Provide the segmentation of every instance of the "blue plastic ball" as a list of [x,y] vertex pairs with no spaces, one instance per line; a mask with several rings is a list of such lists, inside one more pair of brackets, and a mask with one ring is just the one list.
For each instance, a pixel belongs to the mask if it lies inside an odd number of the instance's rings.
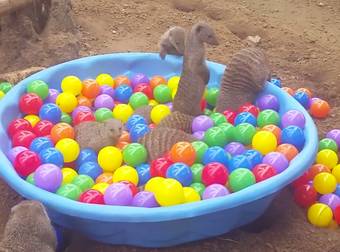
[[141,186],[147,183],[147,181],[151,178],[150,169],[150,165],[148,163],[144,163],[137,166],[136,165],[136,169],[138,174],[139,180],[138,186]]
[[257,120],[255,116],[249,112],[242,112],[238,114],[235,119],[235,126],[236,126],[242,123],[247,123],[252,124],[255,128],[257,125]]
[[281,135],[281,143],[286,143],[294,145],[298,150],[301,150],[304,146],[305,142],[305,138],[304,133],[302,129],[296,126],[291,125],[283,129]]
[[214,162],[218,162],[228,167],[230,159],[231,159],[231,155],[222,148],[218,146],[212,146],[214,147],[209,147],[205,152],[202,159],[203,164],[206,165],[209,163]]
[[62,112],[60,108],[55,104],[51,103],[46,103],[41,107],[39,112],[39,116],[41,120],[47,120],[55,124],[61,121]]
[[251,149],[246,151],[242,154],[245,155],[247,157],[251,164],[252,169],[253,168],[257,165],[261,163],[262,163],[262,161],[263,157],[261,153],[255,150]]
[[97,155],[95,151],[93,149],[89,148],[83,148],[85,149],[81,149],[81,150],[78,157],[76,161],[78,167],[80,167],[83,163],[88,162],[97,162]]
[[280,88],[282,87],[281,80],[280,79],[272,78],[270,82]]
[[36,138],[31,142],[30,149],[31,150],[39,154],[43,149],[48,149],[46,148],[54,147],[54,146],[52,142],[49,138],[45,137],[40,137]]
[[166,175],[167,178],[171,178],[175,179],[180,182],[183,186],[188,186],[192,183],[193,177],[193,175],[190,167],[187,165],[183,163],[178,162],[171,165],[168,169]]
[[45,164],[49,163],[50,164],[54,164],[59,167],[63,167],[64,163],[64,159],[62,153],[58,150],[56,148],[50,147],[52,148],[49,148],[42,150],[39,154],[42,163]]
[[125,125],[128,131],[130,131],[132,127],[133,127],[138,124],[143,124],[147,125],[147,121],[146,120],[143,116],[139,115],[135,114],[137,115],[134,115],[130,116],[126,124]]
[[340,197],[340,184],[337,184],[336,189],[334,193],[335,194]]
[[140,137],[142,137],[149,132],[150,132],[150,127],[149,129],[148,125],[142,124],[138,124],[134,126],[133,126],[130,131],[130,137],[132,142],[137,142]]
[[103,170],[102,169],[97,162],[85,162],[79,167],[78,174],[81,174],[89,176],[94,180],[101,174],[102,174]]
[[310,99],[307,93],[302,91],[300,91],[296,92],[293,96],[305,109],[309,109],[310,105],[310,101],[309,101]]
[[228,168],[229,168],[229,172],[231,172],[236,169],[240,168],[244,168],[251,169],[252,167],[251,163],[247,156],[243,155],[237,155],[231,158],[233,159],[230,160]]
[[131,87],[127,85],[119,85],[115,90],[114,96],[115,100],[116,100],[123,103],[128,103],[131,95],[133,94],[133,91]]

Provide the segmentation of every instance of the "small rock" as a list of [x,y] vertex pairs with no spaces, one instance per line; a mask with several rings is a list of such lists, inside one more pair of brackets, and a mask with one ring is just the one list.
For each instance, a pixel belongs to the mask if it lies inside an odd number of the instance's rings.
[[181,11],[188,12],[194,11],[202,7],[202,0],[172,0],[173,6],[177,9]]
[[320,7],[323,7],[325,4],[323,2],[319,2],[317,5]]
[[117,31],[115,30],[110,31],[114,34],[117,34]]
[[260,43],[261,39],[261,37],[257,35],[255,36],[249,36],[244,40],[254,43],[256,45]]

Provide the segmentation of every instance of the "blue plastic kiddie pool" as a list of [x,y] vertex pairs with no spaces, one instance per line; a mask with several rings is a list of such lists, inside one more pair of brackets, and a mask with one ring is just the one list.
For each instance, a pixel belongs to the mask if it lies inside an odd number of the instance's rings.
[[[135,73],[141,72],[149,76],[160,75],[168,78],[174,75],[180,75],[182,64],[182,57],[167,56],[166,60],[161,60],[157,54],[149,53],[117,53],[83,58],[57,65],[37,73],[22,81],[11,90],[0,103],[0,175],[10,186],[25,198],[38,200],[44,203],[53,222],[61,226],[79,231],[91,239],[112,244],[126,244],[147,247],[166,247],[219,235],[251,222],[263,214],[274,198],[281,190],[304,172],[313,163],[318,144],[317,131],[313,121],[305,109],[296,101],[275,85],[268,83],[265,88],[264,93],[274,94],[280,100],[280,114],[291,109],[296,109],[302,111],[306,118],[305,135],[306,141],[303,149],[285,171],[269,179],[251,186],[243,190],[226,196],[188,204],[184,204],[170,207],[146,208],[84,204],[61,197],[38,188],[24,181],[18,176],[6,155],[11,146],[6,130],[9,122],[20,115],[18,104],[19,97],[25,92],[27,84],[33,80],[40,79],[48,83],[53,88],[60,89],[61,80],[67,75],[75,75],[82,79],[93,78],[101,73],[108,73],[113,76],[124,75],[130,77]],[[218,86],[226,66],[208,61],[211,74],[209,86]]]

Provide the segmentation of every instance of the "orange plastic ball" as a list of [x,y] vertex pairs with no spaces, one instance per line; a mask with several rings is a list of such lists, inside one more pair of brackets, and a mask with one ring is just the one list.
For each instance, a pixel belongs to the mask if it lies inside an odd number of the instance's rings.
[[120,149],[121,150],[123,150],[126,146],[130,144],[129,142],[123,141],[119,141],[116,145],[116,147]]
[[92,107],[92,101],[86,97],[81,95],[77,97],[79,107],[80,106]]
[[281,153],[290,161],[299,153],[297,149],[294,145],[288,144],[282,144],[277,147],[277,152],[279,152]]
[[50,134],[51,138],[54,142],[58,142],[60,140],[65,138],[74,139],[75,137],[75,132],[72,126],[66,123],[59,123],[55,125],[54,125],[52,129]]
[[98,96],[100,92],[100,85],[95,81],[97,80],[89,79],[88,80],[84,80],[83,83],[82,95],[90,99],[94,98]]
[[313,180],[316,175],[323,172],[331,173],[331,170],[326,166],[322,164],[315,164],[311,166],[308,172],[308,176],[310,180]]
[[307,94],[309,97],[310,98],[314,97],[313,96],[312,92],[308,89],[306,88],[298,88],[295,92],[295,93],[299,92],[303,92],[307,93]]
[[153,89],[157,86],[161,84],[163,84],[167,85],[167,81],[161,76],[155,76],[151,78],[150,83],[150,87]]
[[126,85],[130,85],[131,83],[128,77],[124,76],[117,76],[115,79],[115,87],[117,87],[124,84]]
[[118,142],[124,142],[131,143],[131,141],[130,137],[129,132],[125,131],[123,131],[119,139],[118,138]]
[[170,151],[170,159],[174,162],[181,162],[186,164],[190,166],[194,164],[196,157],[196,153],[194,148],[191,143],[187,142],[179,142],[175,144],[174,144]]
[[281,137],[281,130],[278,126],[271,124],[265,126],[261,129],[267,131],[268,131],[274,134],[276,138],[278,143],[280,143]]
[[327,117],[330,111],[330,107],[328,103],[328,102],[325,101],[321,99],[313,99],[313,100],[310,107],[310,112],[313,117],[322,119],[323,118]]
[[95,182],[97,183],[95,184],[100,183],[105,183],[112,184],[113,182],[113,174],[108,172],[105,172],[103,173],[97,177]]
[[295,91],[291,88],[287,87],[282,87],[282,91],[283,90],[289,94],[289,95],[293,96],[294,92]]

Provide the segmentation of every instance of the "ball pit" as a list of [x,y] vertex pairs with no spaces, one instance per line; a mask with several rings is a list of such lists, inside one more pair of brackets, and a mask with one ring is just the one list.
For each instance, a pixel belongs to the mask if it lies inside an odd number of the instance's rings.
[[[58,224],[80,230],[92,239],[112,243],[123,243],[150,247],[167,246],[218,235],[250,222],[262,214],[278,191],[299,175],[311,164],[316,148],[316,132],[314,124],[307,113],[291,98],[272,85],[266,86],[265,94],[275,96],[278,104],[267,102],[263,108],[277,110],[280,115],[289,110],[297,110],[302,112],[306,118],[305,128],[298,132],[304,137],[303,143],[296,147],[301,151],[291,162],[289,167],[281,173],[255,184],[256,177],[251,170],[242,167],[234,169],[230,175],[235,193],[220,184],[210,184],[207,188],[199,181],[200,171],[197,167],[196,180],[192,174],[190,187],[186,186],[188,182],[182,184],[175,179],[166,177],[166,172],[173,163],[165,158],[158,165],[141,163],[136,168],[137,177],[147,180],[145,190],[154,193],[154,199],[151,195],[134,196],[128,184],[121,182],[111,184],[103,182],[95,184],[94,180],[86,174],[70,174],[72,182],[61,185],[55,194],[40,189],[29,183],[23,183],[4,154],[9,151],[10,145],[6,132],[8,125],[16,116],[20,117],[16,103],[24,92],[27,84],[36,79],[40,79],[60,90],[58,85],[65,76],[72,75],[79,78],[71,78],[65,83],[62,92],[66,90],[74,95],[79,95],[82,90],[78,88],[80,82],[90,76],[95,79],[100,73],[107,72],[113,77],[122,74],[129,77],[132,88],[142,83],[149,83],[149,78],[161,73],[164,79],[157,77],[152,82],[153,88],[166,84],[166,80],[180,72],[181,66],[180,58],[170,57],[165,61],[161,61],[156,54],[118,54],[114,55],[91,57],[70,62],[50,68],[25,80],[10,91],[12,95],[10,99],[5,97],[0,109],[1,126],[0,135],[7,143],[1,142],[0,161],[4,164],[0,174],[11,186],[25,197],[41,200],[47,207],[51,219]],[[234,140],[243,143],[239,149],[246,152],[256,131],[253,121],[243,121],[234,128],[226,123],[234,123],[237,113],[230,111],[224,111],[225,119],[215,113],[212,119],[214,127],[221,127],[210,135],[212,139],[206,146],[196,147],[192,144],[183,144],[170,151],[170,157],[174,158],[174,164],[182,163],[179,170],[187,170],[200,158],[204,161],[204,154],[196,155],[196,148],[204,148],[206,153],[211,148],[219,148],[212,151],[217,157],[207,155],[208,160],[220,159],[228,165],[232,155],[225,153],[224,147],[232,141],[226,138],[222,144],[215,145],[219,140],[216,135],[227,136],[226,132],[235,130],[234,134],[240,137]],[[98,163],[105,173],[114,173],[125,163],[122,151],[116,147],[107,147],[99,152]],[[91,155],[81,154],[82,152],[72,138],[66,137],[55,143],[67,163],[63,169],[76,167],[75,163],[84,162],[76,158],[80,156],[85,160]],[[46,97],[49,101],[40,107],[39,114],[40,121],[47,120],[54,124],[61,123],[63,110]],[[209,62],[209,66],[212,70],[210,85],[215,88],[213,92],[206,92],[212,96],[206,101],[213,103],[216,96],[216,84],[220,81],[224,66]],[[127,122],[134,108],[125,104],[115,104],[112,116]],[[156,206],[155,202],[161,206],[173,206],[149,209],[127,207],[124,205],[135,205]],[[162,119],[163,114],[156,110],[152,121],[156,124]],[[77,202],[81,197],[81,202],[103,202],[113,206],[102,206],[98,204],[87,204],[85,208],[83,203]],[[161,111],[171,112],[167,105],[159,104]],[[146,228],[158,235],[151,237],[143,232]],[[14,109],[8,118],[2,115],[10,108]],[[110,85],[115,88],[116,83],[103,81],[100,85]],[[156,172],[164,177],[147,179]],[[39,168],[40,162],[33,162],[31,169]],[[138,198],[134,201],[135,196],[148,199],[150,204]],[[197,194],[207,200],[196,202],[198,198]],[[275,118],[269,121],[276,123],[276,114],[271,113]],[[75,67],[86,62],[83,68]],[[187,175],[184,171],[185,180],[190,180]],[[246,111],[254,116],[252,109]],[[39,156],[35,159],[33,154],[33,161],[39,161]],[[157,72],[152,68],[157,63]],[[31,175],[28,170],[23,176]],[[96,227],[86,224],[92,222]],[[197,230],[206,230],[198,234]],[[70,87],[68,82],[75,84]],[[188,205],[181,203],[193,202]],[[248,213],[250,207],[253,213]],[[230,218],[236,221],[230,222]],[[31,140],[29,136],[27,142]]]

